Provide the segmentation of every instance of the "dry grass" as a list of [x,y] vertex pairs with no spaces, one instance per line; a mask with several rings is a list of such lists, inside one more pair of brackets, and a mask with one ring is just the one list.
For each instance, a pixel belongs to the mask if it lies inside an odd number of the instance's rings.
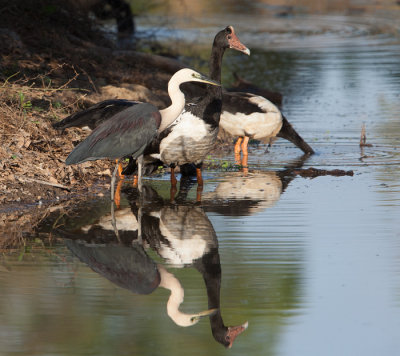
[[[22,243],[24,236],[32,231],[48,212],[61,204],[104,191],[108,188],[113,162],[105,161],[87,162],[78,166],[65,166],[65,159],[75,145],[87,136],[87,132],[77,128],[68,129],[61,134],[52,128],[52,123],[84,108],[85,95],[96,92],[102,86],[111,84],[117,86],[127,83],[144,85],[159,96],[166,95],[166,84],[171,74],[164,69],[155,70],[153,62],[138,56],[133,50],[118,51],[114,43],[108,40],[93,20],[84,13],[71,7],[68,2],[58,2],[56,7],[53,0],[20,0],[10,1],[0,0],[0,13],[2,17],[0,32],[0,232],[0,248]],[[57,186],[67,187],[68,191]]]
[[[79,103],[86,94],[86,90],[78,90],[69,85],[81,74],[68,64],[62,64],[45,73],[31,77],[18,73],[0,83],[0,169],[2,173],[0,177],[0,237],[0,248],[7,248],[23,243],[24,235],[29,232],[57,205],[73,197],[89,191],[94,182],[101,181],[107,184],[109,178],[111,163],[106,161],[87,163],[77,167],[65,166],[65,159],[76,143],[83,139],[88,134],[80,129],[71,129],[62,134],[54,130],[51,123],[78,109]],[[54,86],[51,78],[55,71],[69,73],[61,85]],[[58,188],[61,186],[68,188],[71,192]]]
[[[50,79],[51,72],[30,78],[24,77],[18,78],[12,82],[8,79],[1,84],[0,91],[0,114],[3,118],[0,122],[1,143],[0,148],[0,167],[4,173],[0,179],[2,191],[5,184],[27,179],[44,181],[51,183],[69,186],[77,184],[78,180],[90,181],[86,173],[94,174],[86,170],[94,165],[89,163],[78,169],[65,166],[64,161],[68,152],[74,148],[73,143],[79,142],[85,137],[86,133],[78,129],[73,129],[62,135],[54,130],[50,124],[56,120],[77,109],[77,105],[84,95],[81,90],[69,87],[70,83],[78,77],[79,73],[73,68],[73,76],[69,78],[60,86],[54,87]],[[8,194],[0,197],[0,202],[8,201],[16,199]],[[69,66],[64,64],[53,70],[62,70]],[[101,169],[108,168],[108,164]],[[96,168],[100,165],[96,163]]]

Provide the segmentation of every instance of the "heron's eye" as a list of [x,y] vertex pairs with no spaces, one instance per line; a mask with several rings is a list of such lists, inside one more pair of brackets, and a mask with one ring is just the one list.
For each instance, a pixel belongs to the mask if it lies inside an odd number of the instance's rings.
[[231,34],[232,31],[230,27],[228,26],[226,29],[227,33]]
[[230,341],[230,336],[228,335],[226,335],[225,339],[226,341]]

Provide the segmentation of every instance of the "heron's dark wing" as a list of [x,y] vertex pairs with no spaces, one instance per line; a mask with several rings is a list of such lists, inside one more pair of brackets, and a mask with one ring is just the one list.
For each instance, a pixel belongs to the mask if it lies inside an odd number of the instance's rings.
[[98,103],[85,110],[80,111],[65,118],[59,122],[53,124],[54,128],[61,130],[71,127],[82,127],[87,126],[92,129],[96,128],[98,126],[111,118],[115,115],[124,110],[130,107],[139,104],[141,102],[122,99],[113,99],[111,100],[106,100]]
[[110,119],[99,126],[82,142],[73,150],[66,160],[66,164],[76,164],[86,161],[106,158],[115,159],[121,158],[129,155],[135,158],[139,157],[143,152],[145,148],[153,139],[157,134],[157,130],[161,122],[161,115],[157,108],[152,104],[144,103],[127,108],[115,115]]
[[85,263],[96,272],[120,287],[125,288],[139,294],[150,294],[153,290],[157,288],[160,282],[160,276],[156,264],[146,253],[141,245],[137,244],[128,247],[120,245],[88,244],[80,240],[75,241],[66,238],[65,242],[67,246],[81,261]]

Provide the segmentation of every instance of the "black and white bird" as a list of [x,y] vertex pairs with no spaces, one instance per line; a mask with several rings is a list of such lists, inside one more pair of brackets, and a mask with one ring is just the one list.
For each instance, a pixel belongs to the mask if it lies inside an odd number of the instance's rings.
[[[262,141],[269,141],[277,137],[282,137],[292,142],[306,154],[314,154],[313,150],[301,137],[283,115],[277,106],[267,99],[261,96],[249,93],[241,92],[225,92],[223,98],[223,104],[220,123],[220,127],[229,134],[238,138],[235,145],[235,158],[238,163],[247,168],[248,156],[248,151],[247,146],[250,138]],[[240,154],[241,150],[243,154],[243,160]]]
[[[191,86],[186,85],[184,89],[187,103],[181,115],[148,146],[144,153],[145,157],[149,156],[160,160],[165,164],[171,167],[171,184],[176,186],[176,181],[174,173],[174,168],[178,165],[193,163],[196,165],[196,172],[198,185],[202,187],[203,183],[201,172],[202,162],[213,148],[218,134],[222,103],[222,87],[205,88],[193,85]],[[236,35],[233,27],[229,26],[218,32],[214,39],[210,58],[209,67],[210,71],[209,75],[212,80],[219,82],[221,81],[221,68],[222,58],[226,49],[231,48],[242,52],[249,55],[250,53],[249,49],[242,44]]]

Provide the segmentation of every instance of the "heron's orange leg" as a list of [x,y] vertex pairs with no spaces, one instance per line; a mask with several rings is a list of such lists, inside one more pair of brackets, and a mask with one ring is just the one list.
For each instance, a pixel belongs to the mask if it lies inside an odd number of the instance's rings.
[[240,158],[241,145],[243,138],[241,137],[239,137],[235,145],[234,151],[235,153],[235,160],[238,165],[242,164],[240,163],[241,157]]
[[133,182],[133,187],[137,187],[138,183],[138,176],[136,175],[134,175]]
[[[124,181],[124,179],[120,179],[122,180],[119,180],[117,186],[116,191],[114,196],[114,200],[115,204],[118,209],[120,208],[120,199],[121,201],[120,193],[122,185]],[[123,175],[122,177],[124,177]]]
[[123,168],[121,163],[120,163],[118,159],[117,158],[116,163],[118,166],[118,177],[122,179],[124,178],[124,175],[122,175]]
[[203,186],[203,180],[202,175],[201,168],[196,168],[196,174],[198,186]]
[[123,182],[125,178],[125,176],[121,174],[123,169],[122,170],[122,165],[117,158],[116,162],[118,169],[117,167],[118,173],[119,178],[120,176],[120,180],[117,185],[116,191],[114,195],[114,201],[118,209],[120,206],[120,193]]

